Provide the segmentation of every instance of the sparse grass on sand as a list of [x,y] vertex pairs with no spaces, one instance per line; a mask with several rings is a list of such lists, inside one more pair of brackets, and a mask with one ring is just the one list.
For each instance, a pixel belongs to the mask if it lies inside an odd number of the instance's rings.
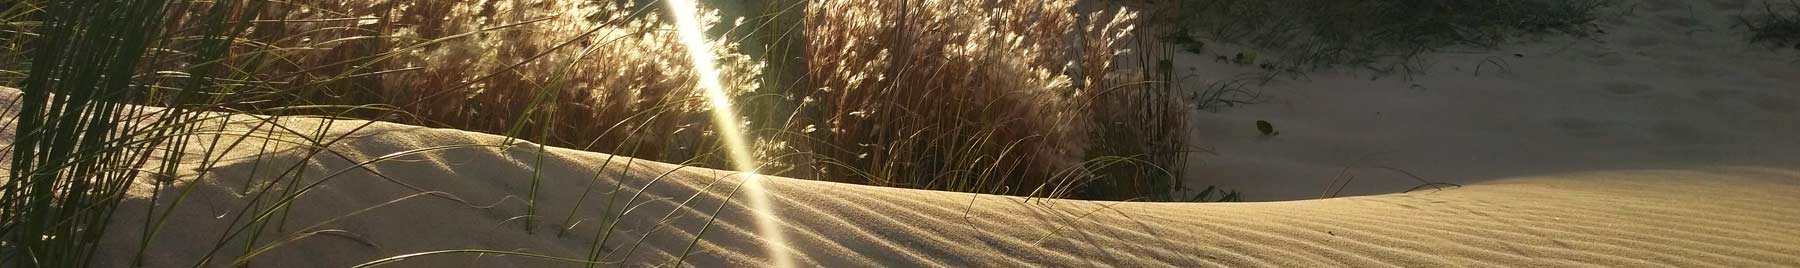
[[1227,55],[1226,60],[1258,65],[1271,71],[1295,72],[1345,65],[1382,74],[1415,72],[1411,61],[1421,54],[1452,49],[1492,49],[1524,36],[1563,35],[1582,37],[1594,34],[1598,26],[1594,24],[1603,9],[1612,5],[1611,0],[1317,0],[1181,0],[1180,5],[1184,16],[1160,23],[1171,23],[1183,27],[1185,34],[1174,34],[1165,38],[1196,51],[1205,50],[1208,42],[1244,46],[1244,52],[1218,52]]
[[1749,30],[1749,41],[1766,44],[1781,48],[1792,48],[1800,51],[1800,2],[1795,1],[1779,2],[1765,2],[1760,13],[1744,15],[1739,17],[1739,24]]

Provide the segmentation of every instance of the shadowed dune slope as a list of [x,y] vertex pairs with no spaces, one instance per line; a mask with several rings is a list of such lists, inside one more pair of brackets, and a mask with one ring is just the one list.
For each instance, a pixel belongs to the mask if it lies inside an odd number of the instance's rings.
[[[1296,200],[1329,196],[1369,195],[1400,191],[1420,184],[1413,175],[1432,181],[1464,184],[1515,177],[1613,170],[1709,168],[1719,166],[1754,166],[1800,170],[1800,119],[1800,50],[1774,49],[1747,41],[1739,16],[1763,13],[1763,3],[1784,3],[1788,0],[1616,0],[1596,24],[1604,30],[1588,38],[1555,37],[1529,38],[1491,50],[1451,49],[1419,56],[1417,73],[1381,76],[1353,67],[1316,71],[1245,89],[1260,95],[1255,104],[1195,113],[1193,140],[1215,154],[1192,158],[1187,185],[1211,185],[1242,191],[1251,200]],[[1213,57],[1254,50],[1210,46],[1208,54],[1179,53],[1173,60],[1179,76],[1197,77],[1187,84],[1196,87],[1242,79],[1233,74],[1264,72],[1255,66],[1215,61]],[[1263,136],[1254,126],[1259,119],[1272,123],[1279,136]],[[1303,1],[1361,3],[1369,1]]]
[[[954,266],[1070,267],[1091,266],[1259,267],[1496,266],[1573,267],[1800,267],[1800,191],[1800,171],[1745,166],[1674,170],[1603,171],[1493,180],[1456,189],[1303,201],[1209,204],[1070,201],[899,189],[777,178],[768,181],[793,260],[805,266]],[[235,115],[212,123],[226,135],[197,138],[189,148],[199,155],[212,146],[215,167],[205,170],[194,160],[173,186],[161,189],[158,211],[174,211],[145,254],[145,267],[190,266],[214,253],[207,266],[226,266],[249,250],[279,242],[251,262],[258,267],[342,267],[400,254],[450,249],[489,249],[588,259],[593,241],[604,240],[598,251],[600,261],[633,265],[669,263],[687,252],[686,261],[701,267],[762,264],[767,260],[742,192],[733,192],[742,180],[728,172],[555,148],[530,145],[460,147],[456,145],[503,144],[502,136],[365,121]],[[125,267],[137,251],[150,190],[147,185],[121,207],[98,259],[102,267]],[[515,267],[576,266],[569,262],[468,253],[419,256],[392,264],[401,267]],[[244,207],[268,208],[281,193],[296,193],[306,189],[291,207],[258,229],[249,227]],[[344,138],[313,155],[302,136]],[[534,172],[541,176],[535,216],[525,216]],[[357,168],[355,163],[425,148],[440,148],[391,158]],[[704,233],[690,251],[689,243],[704,228]],[[169,203],[187,191],[178,207]]]

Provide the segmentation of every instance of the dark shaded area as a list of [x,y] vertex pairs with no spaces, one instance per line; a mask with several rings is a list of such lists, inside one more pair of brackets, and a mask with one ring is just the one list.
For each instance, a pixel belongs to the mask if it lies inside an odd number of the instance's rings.
[[1551,35],[1588,36],[1601,30],[1593,22],[1599,18],[1599,10],[1613,3],[1605,0],[1544,1],[1538,0],[1182,0],[1181,4],[1182,16],[1166,22],[1180,25],[1186,34],[1166,35],[1165,40],[1182,44],[1190,53],[1206,50],[1205,42],[1216,42],[1249,47],[1247,51],[1238,52],[1229,59],[1240,64],[1256,64],[1270,71],[1296,72],[1343,65],[1384,73],[1418,71],[1408,62],[1420,54],[1458,48],[1490,49],[1519,38]]
[[1750,15],[1739,17],[1741,25],[1747,28],[1750,34],[1749,38],[1752,42],[1768,44],[1784,48],[1800,49],[1800,1],[1790,1],[1786,3],[1765,3],[1761,14]]

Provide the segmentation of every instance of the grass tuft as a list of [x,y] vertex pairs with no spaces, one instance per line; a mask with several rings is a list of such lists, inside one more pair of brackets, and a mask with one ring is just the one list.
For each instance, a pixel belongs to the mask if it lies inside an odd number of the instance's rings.
[[[161,1],[30,1],[8,6],[5,15],[10,29],[1,35],[19,51],[6,54],[26,63],[8,63],[8,67],[22,68],[23,79],[15,81],[23,88],[18,99],[13,141],[8,147],[10,169],[0,190],[0,244],[0,267],[87,267],[119,203],[140,177],[164,178],[172,169],[144,169],[151,156],[160,153],[150,148],[171,138],[132,130],[165,128],[179,125],[181,116],[146,125],[130,121],[125,115],[139,113],[143,108],[124,104],[133,91],[144,88],[133,79],[159,35]],[[177,159],[180,155],[163,154]]]
[[1789,1],[1785,3],[1771,2],[1764,3],[1763,12],[1759,14],[1739,16],[1739,23],[1749,30],[1749,40],[1753,42],[1773,45],[1779,48],[1792,48],[1800,51],[1800,1]]

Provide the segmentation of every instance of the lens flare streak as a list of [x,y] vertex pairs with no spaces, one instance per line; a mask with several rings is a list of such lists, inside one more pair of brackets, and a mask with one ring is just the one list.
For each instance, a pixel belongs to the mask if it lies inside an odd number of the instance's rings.
[[704,91],[712,108],[712,115],[735,169],[744,174],[744,187],[755,215],[759,234],[764,240],[771,267],[793,267],[786,251],[785,242],[779,228],[776,215],[771,208],[763,177],[757,174],[756,165],[747,145],[747,136],[740,127],[738,117],[720,81],[720,72],[698,22],[697,3],[693,0],[667,0],[681,42],[686,46],[698,79],[698,84]]

